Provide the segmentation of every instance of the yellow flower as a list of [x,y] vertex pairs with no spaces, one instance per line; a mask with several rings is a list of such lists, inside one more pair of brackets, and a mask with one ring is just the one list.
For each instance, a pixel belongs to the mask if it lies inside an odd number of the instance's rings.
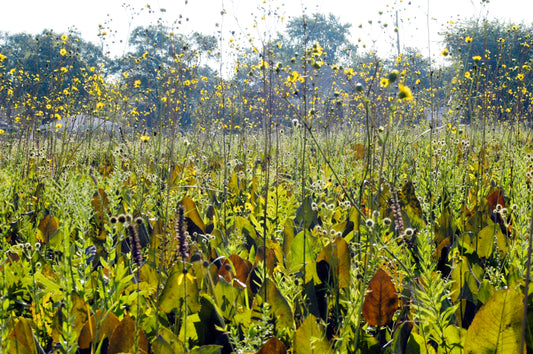
[[61,123],[57,123],[55,126],[56,129],[61,129],[63,125]]
[[150,137],[145,135],[141,135],[140,140],[144,142],[148,142],[146,141],[150,140]]
[[387,88],[389,84],[389,80],[386,78],[381,78],[380,83],[381,86],[386,88],[386,86]]
[[68,37],[66,34],[63,34],[61,37],[62,40],[65,41],[69,38]]
[[465,72],[464,75],[465,78],[469,79],[471,76],[470,72]]
[[2,129],[0,129],[0,135],[4,134],[6,132]]
[[65,48],[61,48],[60,50],[60,54],[63,56],[65,56],[67,54],[67,50]]
[[411,89],[408,87],[402,84],[399,84],[399,91],[398,98],[401,100],[411,100],[413,99],[413,95]]
[[520,73],[517,75],[517,79],[521,81],[524,79],[524,75]]
[[134,83],[134,87],[137,88],[139,88],[141,84],[141,81],[140,80],[136,80]]
[[449,52],[447,48],[445,48],[441,53],[441,55],[445,57],[449,55]]
[[467,43],[471,43],[473,40],[473,38],[469,36],[468,35],[465,39],[466,44]]
[[478,56],[473,56],[472,59],[477,62],[481,60],[481,56],[477,55]]
[[6,60],[7,58],[8,57],[0,53],[0,62],[2,62]]

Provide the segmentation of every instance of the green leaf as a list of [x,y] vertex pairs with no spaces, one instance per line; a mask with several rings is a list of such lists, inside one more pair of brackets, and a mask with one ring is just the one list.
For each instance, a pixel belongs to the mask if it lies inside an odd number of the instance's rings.
[[9,339],[8,352],[16,354],[28,354],[37,353],[36,343],[35,343],[30,321],[22,317],[16,320],[14,327],[9,334]]
[[465,343],[465,353],[520,353],[520,348],[523,311],[523,294],[517,290],[513,289],[501,289],[496,292],[478,312],[468,330]]
[[200,310],[200,305],[198,301],[199,291],[194,277],[188,273],[183,273],[182,269],[176,266],[173,269],[171,274],[159,299],[161,310],[166,313],[170,313],[173,309],[178,308],[178,310],[183,303],[186,296],[189,311],[196,312]]
[[206,346],[199,347],[194,349],[189,352],[192,354],[218,354],[222,353],[222,349],[223,347],[219,345],[204,345]]
[[275,320],[277,328],[294,329],[294,320],[292,311],[290,306],[273,281],[267,278],[264,282],[259,294],[262,296],[257,296],[254,300],[254,306],[260,305],[265,300],[270,304],[272,316]]
[[317,323],[317,318],[312,315],[308,315],[296,332],[293,343],[294,353],[297,354],[302,354],[317,353],[324,354],[333,353],[333,352],[325,336],[324,328]]
[[323,248],[316,260],[317,265],[322,260],[327,262],[339,288],[347,288],[351,285],[350,271],[351,267],[350,260],[351,259],[349,247],[346,241],[342,237],[338,237]]
[[446,345],[449,349],[448,353],[453,354],[462,354],[467,331],[465,329],[452,325],[448,325],[443,332],[445,339]]
[[315,226],[317,222],[318,210],[313,210],[312,205],[312,201],[311,197],[307,197],[303,202],[299,208],[297,209],[296,216],[294,220],[294,224],[300,227],[307,229],[311,229]]
[[290,269],[295,270],[303,268],[305,262],[306,276],[305,283],[306,283],[313,279],[319,280],[316,273],[315,258],[313,251],[312,244],[310,243],[311,239],[309,232],[301,231],[296,236],[293,241],[291,245],[291,251],[289,255],[287,255],[287,264]]
[[424,337],[416,333],[412,332],[407,343],[406,349],[406,353],[432,354],[435,353],[435,349],[429,344],[425,342]]

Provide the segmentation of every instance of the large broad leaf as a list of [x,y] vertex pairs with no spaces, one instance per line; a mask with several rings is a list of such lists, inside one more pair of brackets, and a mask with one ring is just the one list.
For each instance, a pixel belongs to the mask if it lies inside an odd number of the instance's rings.
[[388,274],[384,270],[379,269],[370,281],[363,305],[363,315],[368,324],[375,327],[386,325],[391,321],[395,312],[398,308],[398,295],[394,286]]
[[203,221],[198,212],[196,205],[193,200],[188,197],[184,197],[181,203],[183,205],[187,222],[187,231],[192,235],[194,231],[199,232],[200,230],[202,234],[205,234],[205,225]]
[[498,224],[496,224],[489,219],[487,221],[487,225],[474,236],[471,240],[471,248],[477,253],[478,257],[483,258],[487,258],[491,256],[494,250],[495,245],[501,252],[507,253],[508,249],[507,240],[505,236],[502,232]]
[[[70,324],[71,328],[70,329],[72,334],[78,337],[82,329],[87,322],[89,318],[90,314],[90,309],[88,305],[77,293],[73,292],[70,299],[72,304],[71,313],[72,322]],[[63,328],[63,322],[66,318],[64,307],[61,305],[54,316],[52,330],[52,338],[55,343],[59,341]]]
[[186,298],[189,311],[196,312],[200,309],[200,305],[198,301],[199,291],[195,277],[188,273],[184,273],[180,267],[175,266],[173,269],[171,274],[168,279],[164,289],[159,299],[159,304],[162,311],[169,314],[173,309],[178,308],[184,304]]
[[24,318],[17,319],[13,328],[9,334],[8,346],[7,350],[11,353],[16,354],[30,354],[34,353],[37,354],[37,350],[36,345],[33,334],[30,321]]
[[419,229],[423,229],[425,225],[423,218],[423,214],[421,206],[419,201],[415,193],[415,189],[413,184],[411,181],[407,181],[404,185],[401,190],[398,194],[399,201],[402,208],[406,213],[410,221],[413,226]]
[[[342,237],[338,237],[330,243],[324,247],[318,256],[316,261],[317,265],[322,261],[326,261],[329,266],[330,271],[336,281],[335,283],[341,288],[348,288],[351,282],[350,275],[350,258],[351,260],[349,247],[347,243]],[[328,280],[322,279],[320,280],[324,282]],[[319,272],[319,278],[321,278],[321,273]]]
[[211,297],[204,294],[201,294],[199,300],[201,307],[198,313],[199,321],[193,323],[198,339],[198,345],[222,344],[227,352],[227,350],[231,349],[229,335],[223,330],[226,327],[225,322],[218,308],[215,304]]
[[100,342],[106,338],[110,338],[116,328],[120,322],[114,314],[110,312],[103,312],[102,310],[98,310],[95,315],[91,316],[90,320],[86,322],[86,323],[82,329],[78,341],[79,349],[87,349],[91,348],[91,344],[95,343],[94,350],[98,346]]
[[307,197],[303,202],[301,206],[297,209],[296,216],[294,220],[294,224],[299,227],[307,229],[312,229],[316,225],[318,221],[317,217],[318,213],[317,208],[313,209],[312,204],[313,203],[311,197]]
[[136,322],[129,316],[125,316],[115,329],[109,341],[108,353],[113,354],[134,352],[139,353],[148,353],[149,349],[148,341],[144,332],[140,329],[136,328]]
[[523,294],[517,290],[513,289],[501,289],[494,293],[484,306],[478,311],[474,319],[467,332],[464,348],[464,353],[519,353],[520,349],[523,311]]
[[283,342],[277,338],[273,337],[269,339],[257,353],[258,354],[285,354],[287,351],[285,346]]
[[47,244],[53,236],[57,233],[59,228],[59,224],[58,219],[54,216],[50,215],[46,215],[39,223],[36,238],[42,243]]
[[273,281],[268,278],[265,280],[259,293],[254,300],[254,311],[259,311],[258,305],[259,306],[266,302],[271,306],[271,312],[272,316],[275,320],[277,329],[278,328],[294,329],[294,317],[290,306],[286,299],[283,296]]
[[308,315],[296,332],[294,337],[293,346],[295,354],[307,354],[314,353],[327,354],[333,352],[326,338],[324,328],[317,323],[317,318],[312,315]]
[[233,283],[233,286],[243,289],[246,285],[246,281],[250,272],[252,268],[251,262],[243,258],[236,254],[232,254],[226,259],[224,261],[218,272],[218,276],[223,277],[229,284]]
[[315,263],[315,259],[311,242],[311,237],[309,233],[310,232],[302,231],[297,234],[292,243],[290,249],[291,251],[286,260],[289,268],[293,270],[301,269],[302,273],[305,265],[305,277],[304,282],[307,283],[315,278],[318,280]]

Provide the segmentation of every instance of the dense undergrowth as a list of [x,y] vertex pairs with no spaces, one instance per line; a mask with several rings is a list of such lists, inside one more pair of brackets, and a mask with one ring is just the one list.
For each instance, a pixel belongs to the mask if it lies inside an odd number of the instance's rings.
[[[385,141],[385,132],[376,132],[376,146],[371,154],[361,135],[339,131],[329,137],[316,135],[303,152],[304,126],[296,126],[277,136],[278,146],[266,160],[252,144],[261,145],[261,137],[252,133],[225,136],[228,147],[225,157],[219,154],[222,137],[197,135],[177,137],[172,153],[162,137],[143,141],[100,137],[101,149],[80,144],[74,148],[59,138],[24,147],[6,144],[2,147],[2,244],[6,251],[2,258],[2,346],[21,352],[34,352],[34,344],[46,351],[94,350],[148,352],[178,352],[197,347],[205,351],[275,351],[283,347],[295,350],[354,351],[461,352],[463,347],[495,344],[495,348],[520,348],[531,200],[530,185],[533,159],[530,136],[525,133],[509,134],[510,127],[501,125],[482,133],[468,126],[431,131],[420,125],[407,132],[402,128],[391,130],[392,142]],[[532,343],[527,330],[526,344]]]
[[[107,76],[104,63],[82,66],[73,35],[43,36],[54,60],[48,61],[48,75],[32,72],[12,50],[12,57],[0,53],[0,96],[6,128],[0,130],[0,260],[0,349],[12,353],[219,353],[351,352],[420,353],[510,353],[533,350],[530,273],[532,228],[533,139],[530,126],[531,113],[529,35],[512,25],[501,38],[482,37],[488,25],[471,33],[460,32],[443,54],[454,58],[446,65],[422,60],[418,53],[400,54],[388,62],[371,53],[348,64],[329,63],[330,54],[316,41],[308,41],[306,18],[302,16],[304,41],[298,43],[301,54],[283,52],[283,46],[268,32],[246,57],[234,43],[240,58],[230,79],[200,71],[200,53],[190,51],[172,34],[151,45],[151,28],[145,31],[147,43],[136,42],[140,49],[123,60],[120,72]],[[80,129],[74,119],[83,115],[97,117],[97,127]],[[168,54],[162,43],[184,51]],[[476,47],[483,42],[490,50]]]

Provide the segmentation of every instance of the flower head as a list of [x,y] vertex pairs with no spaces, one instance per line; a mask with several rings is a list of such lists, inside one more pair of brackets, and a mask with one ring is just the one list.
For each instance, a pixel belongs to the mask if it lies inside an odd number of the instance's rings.
[[413,95],[411,89],[408,87],[402,84],[399,84],[399,91],[398,98],[401,100],[411,100],[413,99]]

